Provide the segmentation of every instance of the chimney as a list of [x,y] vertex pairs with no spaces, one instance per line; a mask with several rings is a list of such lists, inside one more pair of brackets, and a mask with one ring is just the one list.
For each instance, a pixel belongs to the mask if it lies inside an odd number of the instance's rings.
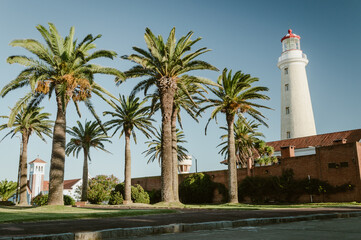
[[336,139],[333,141],[333,145],[337,145],[344,144],[348,141],[347,140],[346,138],[341,138],[343,139]]
[[294,157],[295,155],[295,154],[294,150],[295,146],[290,146],[292,145],[288,146],[281,147],[281,158],[285,158]]

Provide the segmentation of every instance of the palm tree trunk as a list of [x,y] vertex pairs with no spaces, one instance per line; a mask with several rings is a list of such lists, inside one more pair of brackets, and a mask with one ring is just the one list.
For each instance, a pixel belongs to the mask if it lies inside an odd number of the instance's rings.
[[81,201],[87,201],[87,197],[88,183],[88,150],[84,148],[83,147],[84,155],[83,171],[82,182],[82,188]]
[[226,117],[228,128],[228,178],[229,198],[229,202],[232,203],[238,203],[238,199],[237,178],[237,172],[236,163],[235,148],[234,127],[234,115],[226,113]]
[[131,129],[125,129],[125,165],[124,172],[125,180],[124,199],[123,203],[124,205],[132,203],[131,196],[131,158],[130,143]]
[[29,205],[27,199],[27,149],[29,137],[27,133],[28,132],[23,132],[22,135],[22,150],[20,164],[20,200],[19,205],[25,206],[23,205]]
[[177,117],[179,110],[176,108],[173,109],[172,117],[171,121],[172,121],[171,125],[172,135],[172,142],[173,162],[173,190],[174,200],[175,202],[179,202],[179,194],[178,187],[179,189],[178,182],[178,161],[177,146],[177,142],[176,125]]
[[158,85],[160,92],[160,97],[162,117],[162,141],[161,145],[162,149],[161,164],[161,193],[163,202],[170,202],[174,201],[173,186],[173,177],[172,179],[173,171],[172,165],[173,160],[172,147],[172,140],[171,121],[172,113],[174,98],[176,87],[176,83],[172,78],[164,77],[159,80]]
[[21,171],[21,167],[22,153],[22,149],[23,149],[22,145],[23,145],[21,141],[20,146],[20,153],[19,160],[18,169],[17,184],[16,199],[16,203],[19,204],[20,194],[20,183]]
[[57,115],[56,120],[54,125],[52,150],[51,163],[49,177],[49,192],[48,205],[64,205],[63,198],[63,186],[64,178],[65,156],[66,130],[66,109],[63,109],[62,99],[58,92],[56,97],[57,105]]

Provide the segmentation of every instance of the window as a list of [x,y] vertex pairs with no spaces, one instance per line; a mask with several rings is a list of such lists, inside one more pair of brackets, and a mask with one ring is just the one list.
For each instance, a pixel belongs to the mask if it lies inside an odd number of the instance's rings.
[[289,89],[289,84],[285,84],[285,91],[288,91]]
[[284,71],[285,74],[288,74],[288,68],[285,68]]
[[286,114],[289,114],[290,112],[290,111],[289,107],[286,107]]
[[287,137],[287,138],[291,138],[291,135],[289,131],[286,133]]
[[336,163],[328,163],[328,168],[337,168],[338,167]]
[[348,162],[340,162],[340,167],[348,167]]

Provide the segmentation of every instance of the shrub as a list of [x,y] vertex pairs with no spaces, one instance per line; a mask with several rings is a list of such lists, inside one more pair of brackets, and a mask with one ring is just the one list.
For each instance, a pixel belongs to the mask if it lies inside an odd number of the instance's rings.
[[117,178],[113,175],[109,176],[103,175],[98,175],[90,180],[89,182],[88,191],[88,201],[93,204],[99,204],[107,201],[111,198],[110,197],[111,192],[118,183],[119,182]]
[[249,197],[253,203],[264,203],[273,202],[286,203],[296,202],[302,194],[318,195],[323,194],[332,194],[352,190],[354,186],[349,183],[344,184],[340,186],[331,186],[328,182],[317,179],[309,179],[307,178],[299,180],[294,179],[294,173],[292,169],[287,169],[283,171],[281,176],[271,176],[263,177],[259,176],[251,177],[246,177],[239,185],[238,192],[240,202],[246,197]]
[[12,181],[9,181],[6,179],[0,182],[0,201],[6,201],[13,196],[16,192],[17,187],[17,183]]
[[180,199],[182,203],[190,204],[191,203],[197,204],[200,203],[212,203],[214,190],[218,189],[221,194],[223,195],[223,199],[226,200],[227,198],[227,191],[223,184],[215,183],[212,181],[209,175],[202,173],[194,173],[189,176],[180,184],[179,189]]
[[[48,194],[40,194],[38,195],[32,199],[31,204],[31,205],[42,206],[47,205],[48,201]],[[75,204],[75,200],[70,196],[66,195],[63,195],[64,205],[73,205]]]
[[40,194],[38,195],[32,199],[31,204],[31,205],[42,206],[47,205],[48,201],[48,194]]
[[111,205],[118,205],[123,204],[123,196],[120,192],[113,190],[111,192],[109,203]]
[[[131,186],[131,200],[135,203],[144,203],[149,204],[150,202],[149,196],[147,192],[138,184]],[[125,186],[124,183],[119,183],[121,184],[116,185],[110,200],[109,199],[109,204],[113,204],[115,203],[119,204],[123,203],[124,197],[124,190]],[[121,203],[116,203],[119,202],[120,202],[120,195],[121,197]],[[117,199],[118,197],[118,201]]]
[[150,204],[154,204],[160,202],[161,202],[161,190],[157,190],[153,189],[152,191],[147,191],[148,194],[150,199]]
[[64,203],[64,205],[75,205],[75,201],[72,197],[68,195],[64,195],[63,197]]
[[0,206],[14,206],[15,204],[13,202],[9,201],[0,201]]

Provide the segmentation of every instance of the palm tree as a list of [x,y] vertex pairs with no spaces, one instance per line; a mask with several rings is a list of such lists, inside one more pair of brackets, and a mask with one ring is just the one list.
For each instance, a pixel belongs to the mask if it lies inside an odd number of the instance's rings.
[[133,95],[127,97],[123,96],[119,96],[118,103],[119,101],[119,106],[112,100],[112,105],[115,111],[114,112],[106,111],[102,114],[112,116],[112,120],[107,121],[105,124],[110,129],[115,128],[114,134],[120,129],[121,129],[119,138],[124,134],[125,138],[125,166],[124,170],[125,182],[125,194],[123,204],[128,204],[132,202],[131,197],[131,162],[130,139],[133,134],[133,138],[136,144],[137,143],[136,138],[135,129],[141,131],[147,138],[151,137],[149,133],[153,133],[152,129],[153,127],[151,123],[155,121],[149,117],[149,107],[143,107],[143,104],[147,101],[145,100],[141,101]]
[[194,52],[190,52],[193,45],[201,39],[191,40],[193,32],[189,32],[187,35],[182,37],[176,43],[175,34],[175,28],[172,29],[165,44],[161,35],[157,37],[152,33],[150,29],[146,28],[146,32],[144,36],[148,49],[146,50],[136,47],[132,49],[138,53],[127,56],[123,56],[124,59],[130,60],[138,64],[125,73],[128,78],[140,77],[144,76],[148,78],[137,84],[143,88],[147,89],[152,86],[156,85],[159,91],[162,116],[162,163],[161,171],[162,187],[162,201],[166,202],[170,202],[174,201],[172,181],[172,151],[172,142],[171,119],[173,108],[174,97],[178,86],[182,88],[182,83],[185,79],[190,78],[195,82],[205,84],[213,84],[212,81],[196,77],[191,77],[184,74],[193,70],[218,70],[209,63],[199,60],[194,60],[200,55],[209,51],[207,48],[200,48]]
[[[11,127],[12,129],[5,135],[3,139],[11,134],[11,138],[12,137],[19,133],[21,134],[21,151],[19,161],[18,182],[20,186],[20,198],[19,205],[28,205],[27,196],[27,152],[28,144],[30,136],[34,133],[38,136],[44,141],[45,141],[43,134],[51,138],[51,129],[53,121],[48,120],[51,113],[40,113],[44,109],[37,107],[25,108],[23,107],[19,113],[15,116],[15,120]],[[9,128],[8,124],[0,125],[0,130],[5,130],[3,129]],[[4,118],[9,118],[6,116],[1,116]]]
[[29,99],[33,99],[30,104],[36,105],[40,103],[47,94],[50,97],[55,94],[57,109],[57,114],[53,132],[53,139],[50,171],[49,194],[48,205],[63,205],[63,187],[66,137],[66,110],[69,103],[72,99],[80,116],[78,105],[82,100],[99,122],[100,121],[94,110],[90,100],[92,92],[106,100],[104,93],[110,96],[112,95],[94,81],[94,74],[102,74],[115,75],[119,81],[124,79],[124,74],[113,68],[109,68],[89,63],[92,60],[103,57],[112,59],[116,54],[115,52],[106,50],[100,50],[90,53],[89,51],[96,47],[94,41],[102,36],[100,34],[94,37],[90,34],[77,44],[77,40],[74,40],[74,27],[70,27],[70,33],[66,38],[62,38],[53,24],[49,22],[49,30],[40,24],[36,27],[42,36],[46,44],[45,45],[36,40],[31,39],[15,40],[10,43],[11,46],[17,46],[22,47],[35,55],[35,58],[24,56],[12,56],[8,57],[7,62],[11,64],[18,63],[27,67],[13,80],[3,88],[0,94],[3,97],[11,91],[26,86],[30,86],[31,90],[28,94],[17,102],[9,119],[9,123],[11,126],[14,117],[22,104]]
[[78,126],[75,126],[67,130],[67,133],[71,135],[72,137],[66,146],[66,153],[69,157],[69,154],[73,153],[73,157],[74,156],[78,157],[80,151],[83,150],[84,158],[83,169],[82,184],[81,201],[87,201],[88,179],[88,159],[91,160],[90,153],[90,149],[91,147],[102,150],[108,152],[104,147],[104,142],[111,142],[108,137],[104,132],[97,121],[85,121],[84,127],[78,120],[77,122]]
[[[173,107],[171,120],[172,138],[172,180],[174,200],[175,202],[179,202],[178,164],[177,137],[177,119],[181,128],[183,129],[182,124],[180,112],[183,108],[195,121],[199,122],[196,116],[198,109],[198,104],[202,102],[205,97],[203,94],[207,90],[201,85],[193,82],[188,79],[183,81],[182,86],[178,88],[174,97]],[[147,98],[150,98],[152,103],[151,106],[152,110],[152,114],[156,111],[160,109],[160,100],[159,91],[157,90],[152,94],[147,96]],[[135,88],[133,91],[134,93],[140,90]],[[187,92],[183,89],[186,88]]]
[[211,92],[218,98],[213,99],[209,99],[209,104],[201,109],[200,112],[201,112],[210,107],[214,107],[206,127],[206,131],[209,123],[212,119],[215,119],[218,113],[225,113],[226,117],[228,136],[228,176],[229,198],[231,203],[238,203],[237,182],[237,177],[234,130],[234,124],[235,116],[237,115],[243,118],[243,114],[247,113],[248,114],[260,122],[266,125],[262,118],[265,116],[255,108],[269,108],[253,102],[255,100],[268,100],[269,97],[259,92],[268,91],[268,88],[264,87],[252,87],[251,84],[258,81],[258,78],[252,78],[249,74],[244,74],[240,71],[236,72],[232,77],[232,71],[227,72],[226,67],[218,79],[218,83],[222,87],[214,88],[210,88]]
[[[261,132],[257,132],[257,128],[261,125],[251,121],[246,121],[246,119],[240,118],[234,123],[235,149],[237,165],[247,168],[247,174],[250,175],[250,165],[254,160],[263,156],[267,153],[266,147],[263,143],[265,142],[259,139],[264,136]],[[228,140],[226,140],[217,146],[223,146],[219,153],[223,155],[228,155]],[[228,133],[221,136],[221,139],[228,139]],[[228,131],[228,128],[222,126],[221,129]]]
[[[160,165],[161,163],[161,159],[162,155],[161,152],[162,150],[161,145],[162,139],[161,135],[161,131],[156,130],[154,137],[152,140],[146,142],[147,146],[148,149],[142,153],[147,157],[149,157],[147,163],[153,162],[157,159]],[[184,159],[187,155],[188,151],[184,146],[180,145],[182,143],[186,143],[185,136],[183,132],[178,129],[176,129],[177,145],[177,161],[180,161]]]

